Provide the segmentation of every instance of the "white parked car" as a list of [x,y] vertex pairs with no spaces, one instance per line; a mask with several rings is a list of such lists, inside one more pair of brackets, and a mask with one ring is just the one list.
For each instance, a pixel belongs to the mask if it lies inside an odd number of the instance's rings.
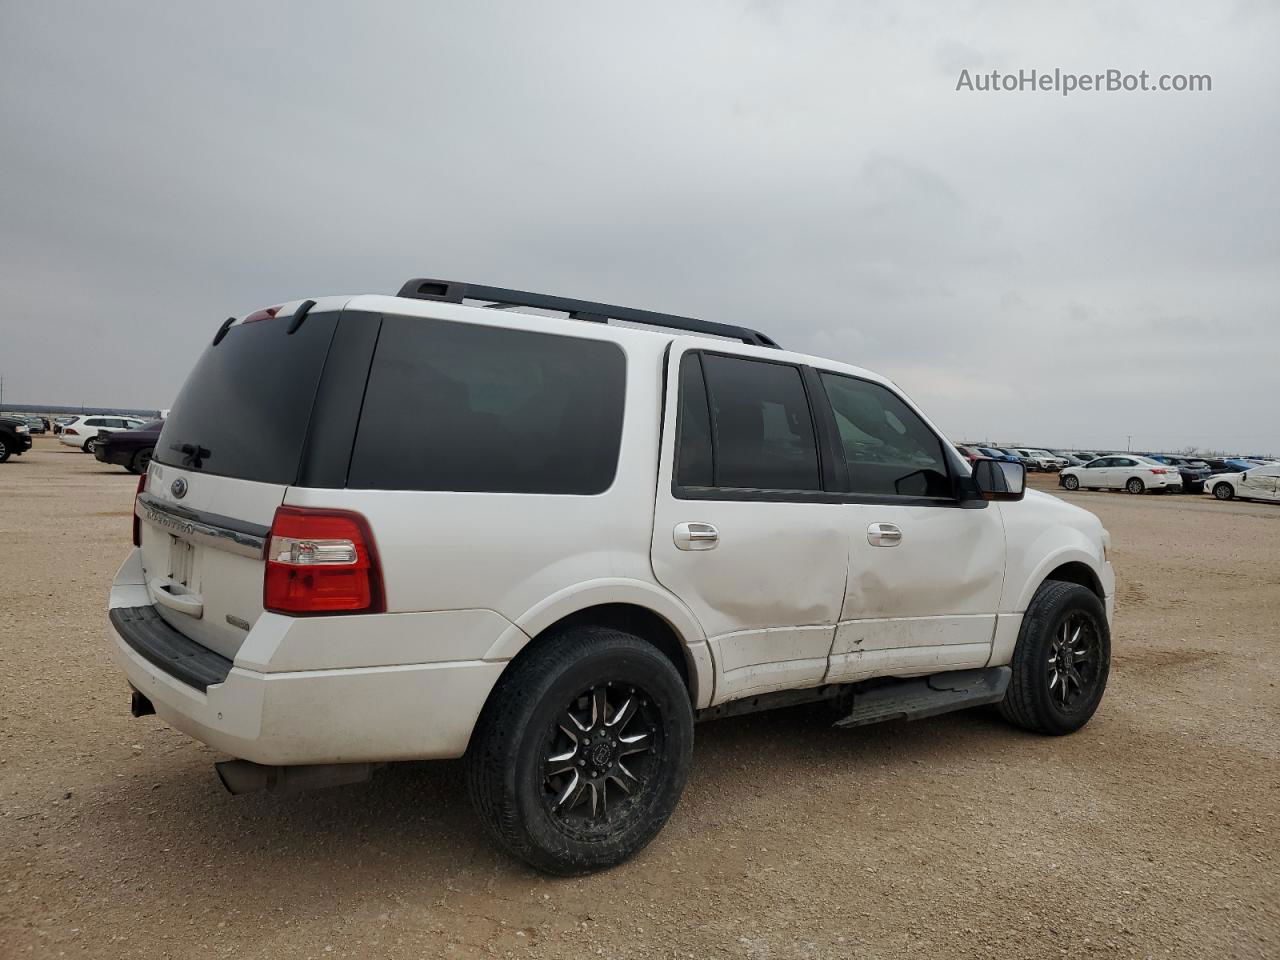
[[1132,494],[1140,494],[1148,491],[1167,492],[1180,490],[1182,486],[1181,476],[1177,467],[1166,465],[1144,456],[1127,454],[1099,457],[1082,466],[1069,467],[1060,471],[1059,484],[1070,491],[1083,487],[1090,490],[1109,489],[1122,489]]
[[64,423],[58,436],[61,443],[78,448],[87,453],[92,453],[100,432],[113,433],[118,431],[138,429],[144,421],[139,418],[103,415],[83,415],[74,417]]
[[1206,490],[1219,500],[1244,499],[1268,501],[1280,501],[1280,465],[1268,464],[1243,472],[1220,474],[1210,477],[1206,485]]
[[574,874],[618,863],[651,841],[673,810],[690,771],[695,721],[804,702],[831,701],[844,727],[995,703],[1011,723],[1049,735],[1075,732],[1094,714],[1107,683],[1115,584],[1105,530],[1093,514],[1025,486],[1022,464],[979,460],[973,470],[891,381],[858,367],[783,350],[757,331],[614,306],[441,281],[411,280],[397,295],[297,301],[222,325],[185,383],[136,494],[134,544],[109,593],[113,656],[133,688],[133,713],[159,717],[232,758],[217,765],[231,792],[352,782],[388,761],[465,757],[468,787],[483,825],[499,845],[543,871]]
[[1007,448],[1017,455],[1032,460],[1041,471],[1047,472],[1059,470],[1069,464],[1067,460],[1043,449],[1033,448]]

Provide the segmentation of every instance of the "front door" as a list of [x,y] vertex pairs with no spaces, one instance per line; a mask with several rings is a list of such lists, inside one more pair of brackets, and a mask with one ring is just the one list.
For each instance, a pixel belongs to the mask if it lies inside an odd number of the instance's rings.
[[947,455],[941,439],[901,396],[884,385],[863,378],[823,371],[818,378],[830,402],[848,470],[849,500],[843,507],[849,538],[849,576],[832,650],[828,682],[848,682],[874,675],[909,675],[984,666],[989,658],[1005,570],[1005,539],[1001,513],[994,508],[961,508],[956,500],[952,474],[958,465]]
[[844,592],[848,557],[847,536],[841,520],[844,505],[826,496],[809,393],[798,366],[734,354],[733,346],[706,351],[706,340],[674,340],[669,359],[664,425],[651,557],[656,577],[691,609],[705,630],[718,668],[714,703],[781,689],[822,684]]
[[1246,498],[1265,500],[1272,500],[1280,497],[1277,491],[1277,483],[1280,479],[1280,470],[1269,467],[1258,467],[1245,472],[1238,485],[1237,495]]

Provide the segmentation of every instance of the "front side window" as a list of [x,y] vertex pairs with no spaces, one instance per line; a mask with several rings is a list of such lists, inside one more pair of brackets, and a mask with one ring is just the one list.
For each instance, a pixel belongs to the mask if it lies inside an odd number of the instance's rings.
[[612,484],[620,451],[626,368],[625,354],[612,342],[481,325],[389,316],[384,318],[372,364],[348,477],[348,487],[365,489],[598,495]]
[[760,490],[817,491],[821,489],[817,443],[810,409],[800,370],[793,365],[722,355],[693,353],[682,359],[681,369],[677,480],[678,485]]
[[947,460],[939,438],[900,397],[881,385],[848,376],[822,372],[821,379],[831,403],[849,471],[851,490],[858,494],[947,498],[952,496]]

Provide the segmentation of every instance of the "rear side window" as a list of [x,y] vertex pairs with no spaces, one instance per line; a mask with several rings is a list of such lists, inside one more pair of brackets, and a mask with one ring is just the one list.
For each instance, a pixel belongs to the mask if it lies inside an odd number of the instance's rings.
[[623,417],[626,364],[621,348],[611,342],[436,320],[388,316],[384,318],[372,365],[348,477],[348,487],[366,489],[598,495],[610,486],[616,473]]
[[851,377],[823,372],[821,378],[831,403],[849,471],[851,490],[859,494],[943,498],[952,496],[947,463],[940,439],[896,394],[879,384]]
[[279,484],[295,483],[313,402],[338,318],[338,312],[311,313],[293,335],[287,332],[293,317],[284,316],[230,326],[221,342],[207,347],[181,390],[157,440],[155,460],[208,473]]
[[[677,482],[682,485],[740,489],[820,491],[821,487],[817,448],[812,417],[799,369],[791,365],[712,354],[686,356],[681,366],[681,427]],[[708,452],[706,437],[708,426],[712,442]]]

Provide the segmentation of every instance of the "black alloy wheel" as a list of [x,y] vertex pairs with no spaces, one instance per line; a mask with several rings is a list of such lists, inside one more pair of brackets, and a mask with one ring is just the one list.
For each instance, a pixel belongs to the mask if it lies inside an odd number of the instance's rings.
[[1053,735],[1071,734],[1085,725],[1096,710],[1104,694],[1110,670],[1110,630],[1103,601],[1088,587],[1061,581],[1046,581],[1038,590],[1024,616],[1011,664],[1012,675],[1009,687],[999,709],[1002,716],[1015,725],[1035,732]]

